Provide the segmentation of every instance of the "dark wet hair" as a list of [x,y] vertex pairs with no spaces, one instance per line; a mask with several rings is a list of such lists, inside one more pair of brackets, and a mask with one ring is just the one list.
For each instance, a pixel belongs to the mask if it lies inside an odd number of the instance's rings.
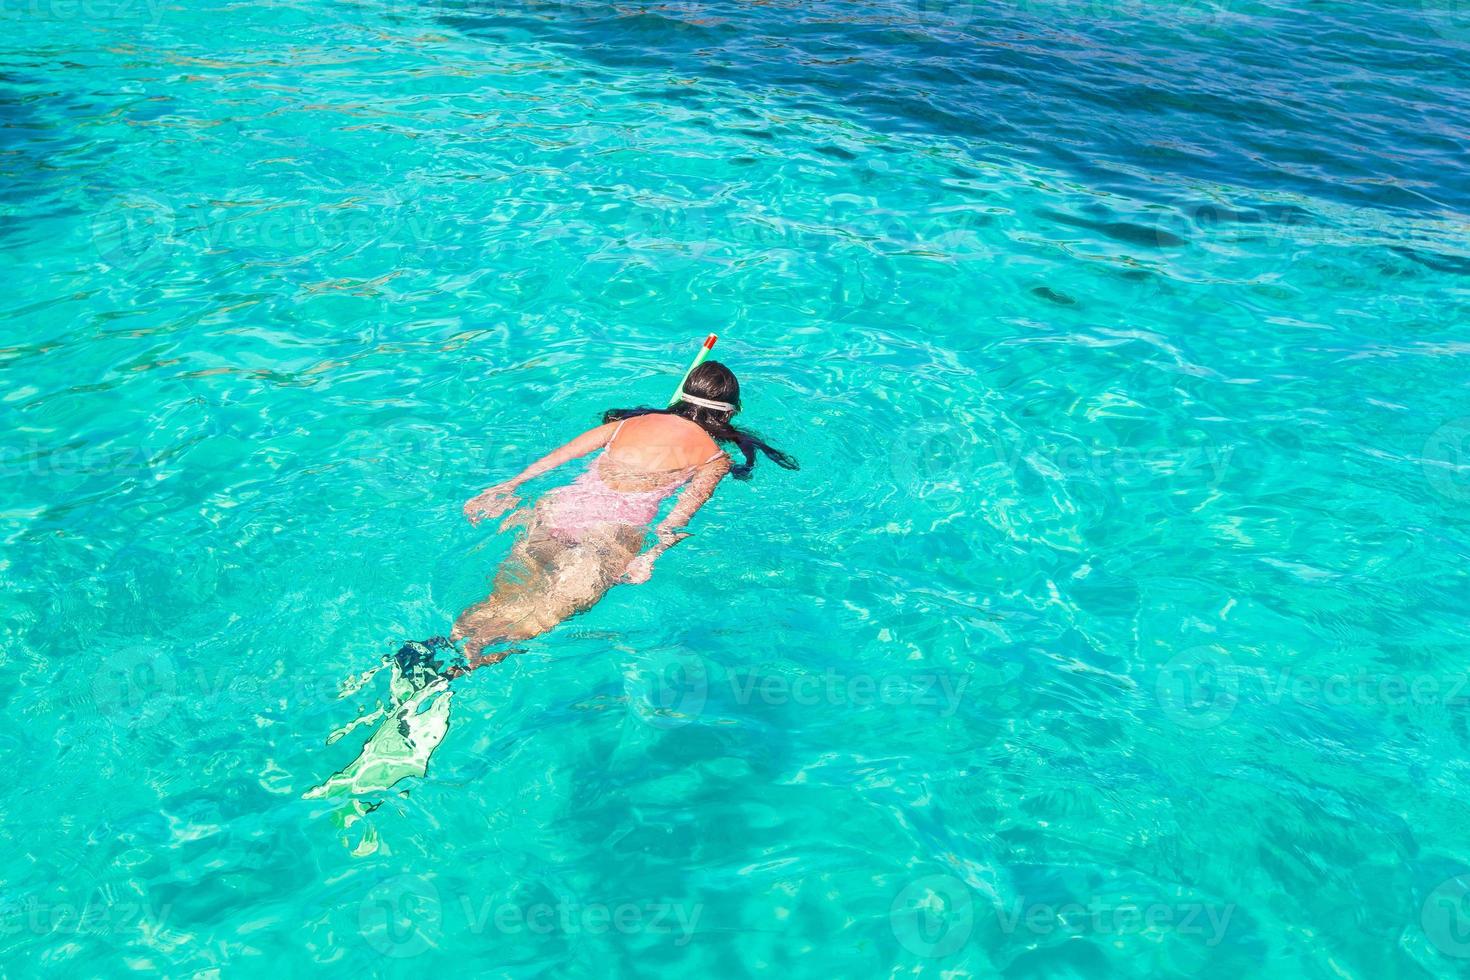
[[719,361],[706,361],[691,372],[684,382],[683,390],[694,397],[734,404],[734,411],[717,410],[692,404],[681,399],[666,409],[646,407],[610,410],[604,413],[602,422],[607,423],[650,414],[674,415],[695,423],[719,443],[734,444],[744,456],[744,462],[733,465],[730,474],[738,479],[749,479],[759,451],[783,468],[791,470],[800,469],[796,459],[764,442],[756,433],[732,425],[731,419],[740,409],[739,384],[733,373]]

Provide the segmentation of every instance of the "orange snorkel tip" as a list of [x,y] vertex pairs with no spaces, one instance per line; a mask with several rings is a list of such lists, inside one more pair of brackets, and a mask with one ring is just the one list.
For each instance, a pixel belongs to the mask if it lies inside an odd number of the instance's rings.
[[689,375],[696,368],[706,359],[717,341],[717,334],[711,333],[706,338],[689,367],[683,374],[679,383],[668,404],[672,406],[680,400],[683,386]]

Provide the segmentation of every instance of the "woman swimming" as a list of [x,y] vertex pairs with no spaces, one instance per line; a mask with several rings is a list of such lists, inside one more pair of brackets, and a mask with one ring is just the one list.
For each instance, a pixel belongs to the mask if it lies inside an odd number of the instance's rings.
[[[447,733],[453,677],[505,658],[512,651],[503,645],[533,637],[595,604],[613,584],[646,582],[659,555],[686,536],[683,529],[727,473],[746,480],[760,452],[787,469],[797,469],[797,461],[730,423],[741,407],[736,377],[719,362],[707,361],[692,369],[668,409],[643,408],[608,411],[602,423],[526,468],[513,479],[488,489],[463,505],[472,524],[507,512],[519,503],[514,491],[523,483],[599,448],[602,452],[574,482],[544,495],[529,512],[517,512],[502,527],[520,523],[526,529],[497,573],[491,595],[459,615],[451,636],[405,643],[391,662],[389,705],[383,705],[334,733],[329,743],[361,724],[380,722],[353,761],[304,795],[311,798],[382,792],[407,776],[423,776],[431,755]],[[643,551],[645,539],[665,500],[683,488],[682,498],[656,526],[653,546]],[[744,459],[736,465],[718,446],[734,444]],[[465,665],[444,666],[461,643]]]
[[[600,449],[601,453],[575,482],[545,494],[528,513],[514,514],[502,527],[523,523],[525,530],[496,575],[491,594],[458,616],[450,640],[462,643],[468,670],[504,659],[509,649],[485,653],[486,647],[528,639],[593,606],[615,583],[646,583],[657,558],[687,535],[683,529],[727,474],[747,480],[760,452],[787,470],[799,468],[796,460],[730,422],[740,409],[739,386],[734,374],[720,362],[707,361],[692,369],[670,407],[609,410],[602,423],[529,466],[513,479],[489,488],[468,501],[462,509],[472,524],[501,515],[520,503],[514,492],[520,485],[567,462]],[[683,496],[654,530],[654,543],[644,551],[645,538],[664,501],[684,487]],[[737,465],[719,448],[721,443],[735,445],[744,457]]]

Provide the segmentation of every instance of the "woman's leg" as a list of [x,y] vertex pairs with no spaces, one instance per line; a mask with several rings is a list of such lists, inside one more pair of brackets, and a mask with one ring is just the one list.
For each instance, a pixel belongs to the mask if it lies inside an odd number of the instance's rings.
[[621,577],[629,562],[642,548],[644,537],[641,529],[624,525],[605,525],[580,532],[574,542],[553,536],[543,520],[534,519],[525,536],[517,543],[497,574],[491,595],[464,611],[457,619],[450,639],[463,642],[470,669],[502,660],[510,651],[481,652],[488,646],[529,639],[547,631],[563,621],[595,604]]

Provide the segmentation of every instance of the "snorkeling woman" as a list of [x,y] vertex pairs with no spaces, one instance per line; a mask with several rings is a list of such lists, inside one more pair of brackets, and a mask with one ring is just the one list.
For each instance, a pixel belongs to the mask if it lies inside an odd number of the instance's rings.
[[[367,720],[382,719],[354,761],[305,794],[307,798],[382,792],[407,776],[421,776],[448,727],[452,679],[478,667],[501,661],[513,651],[507,645],[534,637],[595,604],[614,584],[647,582],[657,558],[686,535],[683,529],[727,474],[746,480],[760,453],[788,469],[797,469],[797,461],[730,422],[740,408],[739,384],[729,369],[716,361],[701,362],[715,339],[712,334],[669,407],[613,410],[595,427],[531,465],[512,479],[483,491],[463,506],[472,524],[513,510],[519,502],[514,492],[520,485],[571,460],[602,450],[580,477],[542,496],[532,509],[513,513],[502,526],[522,525],[526,528],[497,572],[490,596],[459,614],[451,636],[408,642],[397,652],[390,680],[391,702],[333,734],[333,739]],[[682,497],[653,529],[654,542],[644,551],[645,540],[665,501],[682,489]],[[458,644],[464,653],[465,663],[445,666]],[[742,461],[735,464],[720,445],[738,448]]]
[[[596,603],[615,583],[646,583],[659,556],[687,535],[684,529],[727,474],[748,480],[759,452],[787,470],[799,468],[796,460],[731,422],[740,409],[739,383],[732,372],[716,360],[694,366],[668,408],[615,409],[604,413],[603,422],[527,467],[518,475],[471,498],[462,509],[473,525],[516,508],[518,486],[574,459],[602,450],[574,482],[545,494],[529,512],[514,513],[501,528],[522,524],[526,529],[498,571],[490,596],[460,613],[449,639],[461,644],[468,664],[459,673],[502,660],[510,651],[502,645],[535,637]],[[665,500],[684,489],[678,502],[655,528],[652,545],[644,550],[648,532]],[[738,448],[743,460],[734,464],[720,444]]]

